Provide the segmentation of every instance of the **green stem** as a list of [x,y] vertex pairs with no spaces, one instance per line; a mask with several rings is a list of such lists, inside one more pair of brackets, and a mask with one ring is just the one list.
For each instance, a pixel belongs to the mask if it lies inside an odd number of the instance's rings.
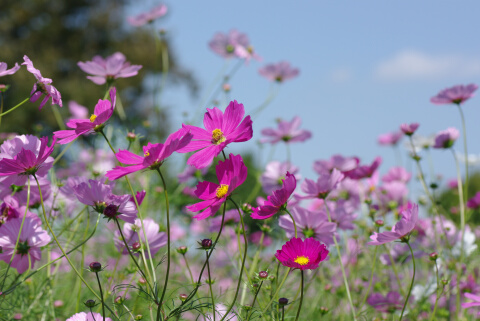
[[99,288],[100,292],[101,301],[102,307],[103,317],[103,321],[105,321],[105,314],[106,316],[105,310],[105,306],[104,301],[103,292],[101,284],[99,277],[98,272],[95,272],[98,283]]
[[69,143],[60,153],[55,159],[53,163],[54,166],[61,158],[62,158],[65,153],[71,146],[74,142],[75,141],[73,141]]
[[1,98],[0,105],[0,124],[1,126],[1,121],[2,119],[1,114],[3,113],[4,99],[4,93],[2,92],[0,92],[0,100]]
[[464,203],[468,198],[468,193],[469,183],[468,185],[469,179],[468,153],[467,144],[467,139],[466,126],[465,119],[462,108],[461,108],[460,104],[457,104],[461,118],[463,134],[464,151],[465,155],[465,198]]
[[212,304],[213,314],[213,321],[217,320],[216,319],[216,314],[214,296],[212,286],[212,282],[210,270],[210,266],[208,256],[208,252],[205,252],[206,256],[207,267],[208,277],[209,283],[208,281]]
[[[437,283],[436,296],[435,303],[433,311],[431,316],[430,321],[433,321],[435,317],[436,313],[437,305],[438,305],[438,301],[441,295],[441,293],[439,297],[438,291],[439,289],[439,275],[437,262],[435,260],[436,278]],[[442,289],[442,293],[443,295],[443,291]]]
[[410,250],[412,258],[413,266],[413,274],[411,283],[406,299],[401,313],[400,320],[400,321],[403,319],[403,315],[411,293],[411,291],[413,287],[415,276],[416,271],[416,267],[415,263],[414,254],[412,249],[409,243],[409,241],[405,241],[408,246]]
[[61,115],[59,111],[57,106],[53,105],[51,106],[55,118],[58,125],[61,130],[65,130],[66,128]]
[[281,283],[280,284],[277,288],[274,294],[269,302],[266,306],[262,311],[262,314],[266,314],[265,313],[270,306],[273,302],[275,298],[278,294],[283,286],[291,270],[291,267],[285,274],[283,278]]
[[293,216],[288,210],[286,207],[285,210],[292,220],[294,226],[295,238],[297,238],[297,228],[296,223]]
[[251,316],[252,316],[253,312],[253,310],[258,294],[260,291],[263,284],[263,281],[262,281],[259,286],[256,292],[255,293],[253,301],[251,307],[252,311],[249,313],[246,321],[249,321]]
[[384,246],[386,250],[391,263],[392,269],[396,278],[398,284],[399,290],[404,297],[405,295],[405,293],[403,289],[401,280],[400,280],[398,272],[396,266],[395,262],[392,255],[391,255],[390,251],[386,245],[384,243]]
[[25,103],[31,98],[29,97],[27,98],[15,106],[4,112],[0,114],[0,118],[1,117],[13,111],[24,104]]
[[371,273],[369,284],[363,300],[360,302],[362,302],[360,306],[359,305],[359,310],[361,310],[364,305],[366,301],[371,288],[375,268],[377,253],[378,246],[375,247],[374,255],[374,259],[372,268]]
[[295,321],[299,321],[298,320],[300,313],[302,305],[303,300],[304,284],[304,272],[305,271],[301,270],[301,294],[299,306],[297,312]]
[[256,119],[261,112],[271,103],[278,93],[278,86],[275,86],[275,84],[272,84],[272,87],[270,88],[270,92],[265,101],[254,110],[251,112],[252,118],[252,119]]

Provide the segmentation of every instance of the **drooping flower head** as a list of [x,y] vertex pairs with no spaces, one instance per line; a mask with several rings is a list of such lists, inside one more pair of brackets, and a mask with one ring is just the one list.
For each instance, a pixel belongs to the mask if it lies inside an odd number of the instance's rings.
[[3,62],[0,62],[0,77],[8,75],[12,75],[13,74],[20,69],[20,65],[19,67],[18,63],[15,63],[15,66],[10,69],[7,69],[7,63]]
[[263,143],[270,142],[268,143],[274,144],[280,141],[284,141],[286,143],[299,142],[303,142],[308,139],[312,136],[311,132],[307,130],[299,129],[301,122],[300,117],[296,116],[290,122],[282,120],[279,121],[277,129],[270,128],[262,129],[261,134],[268,137],[260,140]]
[[286,178],[282,180],[283,184],[282,188],[277,190],[273,191],[272,195],[269,195],[263,205],[252,209],[251,217],[254,219],[266,219],[274,215],[282,210],[286,205],[289,198],[294,191],[296,187],[296,177],[288,172],[286,174]]
[[389,146],[393,146],[397,145],[400,140],[403,136],[403,133],[401,132],[393,132],[389,133],[381,134],[378,138],[378,142],[380,145]]
[[460,134],[458,130],[455,128],[451,127],[436,134],[435,139],[435,143],[432,148],[445,149],[452,147],[455,141],[459,138]]
[[108,321],[112,321],[112,319],[107,317],[103,318],[101,314],[93,312],[81,312],[73,315],[65,321],[98,321],[103,320]]
[[292,238],[283,245],[281,250],[277,250],[275,256],[280,262],[284,266],[302,270],[311,269],[316,269],[319,265],[321,261],[325,260],[329,252],[326,248],[326,246],[313,238],[308,238],[304,241],[299,238]]
[[112,193],[113,185],[111,184],[104,184],[103,182],[96,180],[89,180],[88,183],[83,182],[73,187],[74,192],[80,202],[86,205],[92,206],[95,211],[99,213],[103,213],[108,219],[112,219],[116,218],[121,219],[126,222],[134,224],[135,222],[137,211],[135,203],[130,200],[131,195],[127,194],[123,195],[116,195]]
[[413,135],[418,128],[419,127],[419,123],[411,123],[409,124],[405,123],[400,125],[400,129],[405,135],[409,136]]
[[71,142],[82,135],[88,135],[101,130],[105,127],[106,122],[111,118],[116,104],[116,89],[114,86],[110,91],[110,100],[99,100],[95,107],[94,112],[89,119],[72,119],[67,122],[66,125],[74,130],[62,130],[54,132],[54,137],[59,139],[58,144],[66,144]]
[[[144,245],[148,239],[150,251],[153,257],[157,253],[160,248],[167,244],[167,236],[165,232],[159,232],[159,225],[150,218],[144,218],[143,223],[146,235],[146,239],[143,231],[141,219],[136,218],[134,224],[125,223],[122,230],[126,242],[131,249],[133,245],[141,239]],[[119,231],[115,230],[115,245],[120,252],[124,255],[128,255],[128,251],[125,247],[124,242]],[[148,257],[148,251],[145,251],[145,255]],[[138,256],[138,252],[133,254]]]
[[44,78],[41,74],[41,72],[33,66],[33,63],[25,54],[24,59],[24,63],[21,65],[26,65],[28,71],[34,75],[37,81],[34,85],[30,95],[30,101],[33,102],[37,101],[42,95],[46,95],[40,104],[39,109],[43,107],[50,98],[52,99],[52,104],[55,104],[61,107],[63,106],[60,93],[55,87],[51,85],[52,80],[48,78]]
[[82,62],[78,62],[77,65],[85,72],[92,75],[86,77],[97,85],[101,85],[112,82],[118,78],[127,78],[135,76],[142,67],[141,65],[130,65],[130,63],[126,62],[126,58],[121,52],[117,52],[105,59],[100,56],[93,56],[92,61]]
[[165,4],[161,4],[153,8],[148,12],[145,12],[132,17],[127,17],[127,20],[130,25],[138,27],[153,22],[153,21],[166,15],[168,10],[167,6]]
[[111,180],[115,180],[128,174],[145,169],[150,169],[154,170],[158,169],[169,156],[174,152],[183,148],[189,144],[193,136],[187,129],[182,128],[168,136],[164,144],[159,143],[155,144],[148,143],[143,149],[144,154],[143,157],[135,154],[127,150],[121,150],[115,154],[119,162],[133,166],[126,167],[118,166],[106,173],[106,177]]
[[244,182],[247,176],[247,168],[245,165],[241,156],[230,154],[228,159],[224,161],[219,161],[219,163],[216,167],[216,172],[219,184],[204,181],[197,184],[195,192],[195,195],[203,201],[192,205],[187,206],[187,209],[193,212],[204,211],[193,217],[197,219],[202,220],[213,215],[218,211],[229,195],[239,186]]
[[5,184],[23,186],[27,181],[28,175],[34,174],[38,177],[42,177],[46,175],[53,164],[54,159],[50,156],[54,149],[56,138],[54,137],[52,144],[48,147],[48,137],[43,137],[39,140],[36,136],[30,135],[22,135],[6,141],[0,147],[0,176],[6,177],[3,181]]
[[7,263],[9,263],[15,250],[15,246],[18,235],[20,233],[20,238],[11,266],[17,269],[18,273],[24,273],[29,267],[29,259],[31,263],[30,268],[33,268],[35,262],[41,260],[41,247],[45,246],[49,243],[51,239],[47,232],[42,229],[39,220],[29,216],[26,216],[21,232],[20,229],[22,221],[21,217],[10,219],[0,227],[0,247],[3,249],[0,252],[0,259]]
[[371,242],[367,243],[367,245],[379,245],[387,243],[407,237],[414,228],[418,220],[418,204],[414,204],[408,208],[401,213],[402,217],[400,221],[395,224],[391,231],[385,231],[381,233],[373,232],[373,235],[370,236]]
[[291,67],[289,62],[283,61],[275,64],[269,64],[263,67],[258,70],[260,75],[261,75],[269,80],[274,81],[281,83],[286,80],[294,78],[299,75],[299,69]]
[[205,129],[198,127],[183,124],[183,127],[188,130],[193,134],[193,139],[188,145],[177,151],[182,153],[200,150],[195,153],[188,159],[187,164],[192,165],[199,169],[206,167],[211,164],[214,158],[229,144],[235,142],[244,142],[249,140],[253,137],[252,122],[249,115],[243,118],[245,113],[243,104],[239,104],[236,100],[229,102],[224,114],[219,108],[207,109],[203,121]]
[[441,91],[435,96],[430,99],[431,103],[439,105],[444,104],[455,104],[459,105],[470,98],[474,96],[474,92],[478,89],[477,85],[472,83],[468,85],[457,85],[453,87],[447,88]]

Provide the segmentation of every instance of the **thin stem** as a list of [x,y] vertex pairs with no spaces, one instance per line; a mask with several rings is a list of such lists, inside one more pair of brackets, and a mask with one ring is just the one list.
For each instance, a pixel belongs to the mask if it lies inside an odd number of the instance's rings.
[[51,106],[55,118],[58,125],[61,130],[65,130],[66,128],[61,115],[59,111],[57,106],[53,105]]
[[415,276],[416,271],[416,267],[415,263],[414,254],[412,249],[409,243],[409,241],[406,242],[410,250],[412,258],[413,266],[413,274],[411,283],[406,299],[401,313],[400,320],[401,321],[403,317],[404,312],[413,287]]
[[384,244],[388,256],[393,270],[398,284],[399,290],[404,297],[405,295],[405,293],[403,289],[401,280],[400,280],[397,268],[393,257],[390,252],[390,251],[386,245]]
[[1,124],[1,118],[2,120],[1,114],[3,113],[4,99],[4,93],[2,92],[0,92],[0,100],[1,98],[0,105],[0,126]]
[[282,306],[282,321],[284,321],[284,314],[285,316],[284,306]]
[[286,207],[285,210],[292,220],[294,226],[295,238],[297,238],[297,228],[296,223],[293,216],[288,210]]
[[261,112],[271,103],[276,96],[278,92],[278,86],[277,86],[274,84],[272,84],[269,94],[263,103],[256,108],[256,109],[251,112],[252,118],[252,119],[256,119]]
[[105,310],[105,306],[104,301],[103,292],[100,280],[98,273],[99,272],[95,272],[98,283],[99,288],[100,292],[101,301],[102,307],[103,317],[103,321],[105,321],[105,314],[106,316]]
[[212,286],[212,282],[210,270],[210,266],[208,256],[208,252],[205,252],[206,256],[207,267],[208,277],[209,290],[210,290],[212,304],[213,314],[213,320],[215,321],[216,319],[215,313],[216,314],[215,308],[215,304],[213,291]]
[[[349,286],[344,267],[341,257],[341,255],[340,248],[335,235],[333,235],[333,238],[337,252],[340,265],[344,282],[346,290],[347,296],[352,312],[353,316],[353,320],[356,321],[356,315],[355,310],[351,296]],[[325,206],[328,217],[329,222],[332,222],[330,212],[327,204],[325,201]]]
[[31,98],[29,97],[27,98],[15,106],[4,112],[0,114],[0,118],[1,117],[13,111],[24,104],[25,103]]
[[468,159],[467,138],[466,127],[465,118],[460,104],[457,104],[458,108],[461,118],[463,134],[464,151],[465,155],[465,195],[466,199],[464,201],[465,203],[468,198],[468,196],[469,168]]
[[[163,301],[166,291],[168,283],[169,277],[171,256],[170,249],[171,245],[170,234],[170,230],[169,207],[169,202],[166,184],[163,176],[160,170],[160,168],[156,168],[159,174],[162,181],[164,191],[167,221],[167,271],[166,271],[164,287],[159,302],[159,307],[157,313],[157,320],[160,320],[160,312]],[[208,258],[207,260],[207,266],[208,264]]]
[[298,320],[300,313],[302,305],[303,300],[304,284],[304,272],[305,271],[301,270],[301,294],[299,306],[297,312],[295,321],[299,321]]
[[370,279],[368,287],[363,300],[360,302],[362,302],[359,306],[359,310],[361,310],[364,305],[366,301],[371,288],[376,262],[378,246],[375,247],[373,263]]
[[[273,302],[275,298],[278,294],[283,286],[291,270],[291,268],[289,268],[287,272],[285,274],[283,278],[281,283],[280,284],[277,288],[274,294],[269,302],[264,309],[263,308],[262,314],[266,314],[265,313],[270,306]],[[278,277],[277,278],[278,280]]]
[[253,301],[251,307],[252,311],[249,313],[246,321],[249,321],[254,311],[253,310],[258,294],[260,291],[263,284],[263,281],[262,281],[259,286],[256,292],[255,293]]
[[443,294],[443,289],[442,292],[439,297],[438,291],[439,289],[439,275],[438,266],[436,260],[435,261],[436,277],[437,288],[436,291],[436,296],[434,308],[431,316],[430,321],[433,321],[435,317],[439,298],[440,298],[441,294]]
[[62,158],[65,153],[71,146],[74,142],[75,141],[73,141],[69,143],[60,153],[55,159],[53,163],[54,166],[61,158]]

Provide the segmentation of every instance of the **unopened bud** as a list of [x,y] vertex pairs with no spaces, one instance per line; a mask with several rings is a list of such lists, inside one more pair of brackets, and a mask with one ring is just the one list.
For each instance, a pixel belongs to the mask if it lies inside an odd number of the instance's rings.
[[126,137],[129,142],[134,142],[136,140],[137,136],[134,132],[128,132]]
[[187,253],[188,249],[186,246],[181,246],[177,248],[177,251],[178,253],[183,255]]
[[204,249],[209,249],[211,248],[213,243],[211,239],[203,239],[200,243],[201,247]]
[[101,263],[97,262],[93,262],[89,264],[90,271],[95,272],[100,272],[102,268],[102,267]]
[[123,303],[125,300],[125,298],[121,296],[117,296],[114,301],[115,304],[123,304]]
[[327,314],[329,311],[329,309],[325,307],[321,306],[323,307],[320,307],[320,313],[323,315]]
[[382,220],[376,220],[375,223],[376,226],[380,227],[384,226],[384,221]]
[[132,249],[135,251],[139,251],[141,248],[141,244],[138,242],[134,242],[132,245]]
[[179,298],[183,303],[188,297],[188,295],[186,294],[181,294],[180,293]]
[[429,256],[430,260],[432,261],[436,261],[438,257],[438,254],[436,252],[432,252]]
[[88,300],[84,303],[87,308],[91,308],[95,307],[96,303],[94,300],[88,299],[90,300]]
[[260,279],[266,279],[268,276],[268,272],[264,271],[260,271],[262,272],[258,272],[260,273],[258,274]]
[[441,281],[443,285],[447,285],[449,282],[450,281],[446,279],[442,279]]
[[278,302],[280,306],[284,306],[287,305],[289,300],[286,298],[279,298]]

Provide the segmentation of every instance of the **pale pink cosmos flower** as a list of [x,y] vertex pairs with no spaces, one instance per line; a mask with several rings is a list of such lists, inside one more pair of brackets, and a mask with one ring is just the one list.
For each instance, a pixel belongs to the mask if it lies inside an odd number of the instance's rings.
[[400,294],[396,292],[390,290],[385,297],[379,293],[372,293],[367,300],[367,303],[380,312],[391,312],[402,309],[403,304],[403,300]]
[[380,245],[398,240],[403,238],[409,235],[414,228],[418,220],[418,204],[413,204],[410,208],[405,210],[401,212],[402,217],[400,221],[395,224],[391,231],[385,231],[381,233],[374,232],[370,237],[372,241],[367,243],[367,245]]
[[127,150],[121,150],[115,154],[120,163],[131,165],[126,167],[118,166],[106,173],[106,177],[111,180],[115,180],[131,173],[147,169],[156,170],[162,165],[166,158],[168,158],[173,152],[178,151],[189,144],[193,136],[187,129],[182,128],[168,136],[164,144],[159,143],[155,144],[148,143],[147,146],[143,146],[143,157],[135,154]]
[[402,138],[403,134],[402,132],[390,132],[392,133],[387,133],[383,134],[378,137],[378,143],[381,145],[389,146],[393,146],[397,145],[401,138]]
[[409,136],[413,135],[418,128],[419,127],[419,123],[411,123],[409,124],[405,123],[400,125],[400,129],[405,135]]
[[47,232],[42,229],[38,219],[27,216],[25,219],[23,226],[20,233],[20,228],[22,223],[22,218],[14,218],[9,220],[0,227],[0,246],[2,250],[0,253],[0,259],[7,263],[9,263],[13,254],[18,234],[20,234],[20,239],[11,266],[17,269],[19,274],[24,273],[29,267],[29,259],[31,264],[29,268],[33,268],[35,262],[41,260],[41,247],[45,246],[49,243],[51,239]]
[[73,315],[65,321],[112,321],[112,319],[107,317],[104,318],[101,314],[93,312],[81,312]]
[[455,104],[459,105],[470,98],[474,96],[474,92],[478,89],[477,85],[472,83],[467,85],[457,85],[453,87],[447,88],[441,91],[435,96],[430,99],[431,102],[438,105],[443,104]]
[[38,177],[44,177],[52,166],[54,159],[50,156],[54,149],[56,138],[54,137],[52,144],[48,147],[48,137],[43,137],[39,140],[36,136],[30,135],[17,136],[13,139],[5,141],[0,147],[0,176],[6,177],[1,181],[7,185],[13,185],[22,186],[26,184],[28,176],[34,174]]
[[82,135],[88,135],[101,130],[105,127],[105,123],[111,118],[116,104],[116,89],[114,86],[110,91],[110,102],[108,99],[104,100],[99,100],[95,107],[94,112],[89,119],[71,119],[65,124],[74,130],[62,130],[54,132],[54,137],[59,139],[58,144],[66,144],[71,142]]
[[460,134],[458,130],[456,128],[450,127],[445,130],[438,132],[435,137],[435,142],[433,146],[433,148],[442,149],[446,149],[452,147],[455,141],[459,138]]
[[48,78],[44,78],[41,74],[41,72],[33,66],[33,63],[25,54],[24,59],[24,63],[21,65],[26,65],[28,71],[34,75],[37,81],[34,85],[30,95],[30,101],[33,102],[37,101],[42,95],[46,95],[40,104],[39,109],[43,107],[50,98],[52,99],[52,104],[55,104],[61,107],[63,106],[60,93],[55,87],[51,85],[52,80]]
[[297,181],[301,179],[301,175],[298,173],[299,169],[295,166],[287,162],[272,161],[267,164],[265,171],[261,176],[260,179],[263,189],[265,193],[269,194],[275,190],[281,188],[283,179],[284,179],[287,172],[295,176],[295,178]]
[[232,29],[228,34],[218,33],[215,34],[213,39],[209,42],[209,46],[212,51],[221,56],[225,58],[233,58],[231,57],[245,58],[246,52],[248,52],[248,48],[251,48],[249,40],[247,35],[236,30]]
[[20,65],[19,67],[18,63],[15,63],[15,66],[10,69],[7,69],[7,63],[3,62],[0,62],[0,77],[8,75],[12,75],[13,74],[20,69]]
[[105,59],[100,56],[93,56],[92,61],[82,62],[78,62],[77,65],[85,72],[92,75],[86,77],[98,85],[102,85],[107,82],[111,82],[118,78],[127,78],[135,76],[142,67],[141,65],[130,65],[130,63],[126,62],[126,58],[121,52],[117,52]]
[[325,173],[319,176],[316,182],[310,179],[305,179],[301,186],[301,190],[307,195],[300,197],[306,199],[318,198],[325,199],[331,191],[335,189],[340,182],[344,177],[342,173],[335,168],[331,173]]
[[464,297],[470,299],[474,301],[472,302],[466,302],[461,304],[461,307],[464,308],[468,308],[476,306],[480,306],[480,297],[479,295],[475,295],[467,292],[468,293],[464,293]]
[[406,183],[408,183],[411,178],[411,173],[410,173],[403,168],[404,167],[396,166],[398,167],[393,167],[380,179],[384,182],[387,183],[396,181]]
[[285,143],[298,142],[303,142],[308,139],[312,136],[311,132],[307,130],[299,129],[301,122],[300,117],[296,116],[290,122],[282,120],[279,121],[278,125],[278,129],[268,128],[262,130],[261,134],[268,137],[260,140],[261,144],[262,143],[270,142],[268,143],[274,144],[280,141],[284,141]]
[[350,171],[354,169],[358,166],[359,162],[360,161],[358,157],[345,157],[341,155],[337,154],[332,156],[329,160],[318,160],[314,162],[313,168],[318,174],[329,173],[334,169],[336,169],[342,172],[346,172]]
[[294,78],[299,75],[299,69],[291,67],[289,62],[283,61],[275,64],[269,64],[263,67],[258,70],[259,74],[271,81],[275,81],[281,83],[286,80]]
[[167,6],[165,4],[161,4],[153,8],[148,12],[145,12],[132,17],[127,17],[127,20],[130,25],[137,27],[142,26],[166,15],[168,10]]
[[187,206],[187,209],[193,212],[203,211],[200,213],[193,217],[199,220],[202,220],[213,215],[217,212],[233,191],[244,182],[247,176],[247,168],[245,165],[241,156],[230,154],[228,159],[224,161],[220,161],[216,167],[216,172],[219,184],[204,181],[197,184],[195,192],[195,195],[202,200],[201,202]]
[[73,101],[69,101],[68,104],[68,108],[72,116],[70,119],[84,119],[88,118],[88,108],[77,103],[78,102]]
[[239,104],[236,100],[229,102],[224,114],[219,108],[207,109],[203,121],[205,129],[190,125],[181,125],[193,134],[193,138],[188,145],[178,150],[181,153],[196,151],[187,161],[187,165],[192,165],[199,169],[209,166],[213,160],[228,144],[236,142],[244,142],[250,140],[253,135],[252,122],[249,115],[244,118],[245,113],[243,104]]
[[[154,222],[152,218],[145,218],[143,221],[143,230],[141,220],[137,218],[133,223],[135,224],[125,223],[122,230],[126,242],[131,250],[133,244],[141,239],[144,244],[148,240],[150,251],[153,257],[157,253],[159,249],[167,244],[167,234],[164,232],[159,232],[160,228],[158,224]],[[128,251],[125,247],[124,241],[121,237],[120,233],[117,229],[114,233],[114,243],[118,250],[124,255],[128,255]],[[145,253],[148,259],[148,250]],[[133,255],[139,256],[138,252]],[[145,239],[144,228],[146,235]]]

